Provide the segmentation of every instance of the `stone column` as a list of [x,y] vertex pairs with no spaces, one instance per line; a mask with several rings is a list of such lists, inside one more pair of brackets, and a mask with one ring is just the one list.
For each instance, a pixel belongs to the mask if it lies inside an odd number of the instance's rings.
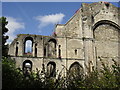
[[35,42],[31,42],[33,43],[32,48],[32,56],[35,57]]
[[83,24],[82,22],[83,26],[82,24],[83,28],[83,33],[84,31],[83,35],[84,49],[85,63],[85,68],[86,66],[85,71],[86,73],[90,71],[92,71],[92,67],[93,67],[95,62],[94,59],[94,51],[93,38],[93,34],[92,25],[90,23],[90,17],[88,16],[83,16]]
[[19,41],[18,50],[18,56],[23,56],[24,54],[24,41],[22,37]]

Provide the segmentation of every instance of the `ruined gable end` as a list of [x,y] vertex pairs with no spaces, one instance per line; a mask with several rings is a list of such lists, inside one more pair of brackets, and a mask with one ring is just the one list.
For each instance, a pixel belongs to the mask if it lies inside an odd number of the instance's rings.
[[[66,71],[67,72],[65,68],[70,72],[80,71],[81,74],[86,73],[93,70],[94,69],[98,68],[99,70],[101,67],[101,60],[109,66],[113,65],[113,60],[114,60],[120,64],[120,27],[119,20],[118,20],[120,15],[119,12],[120,8],[116,7],[110,3],[101,1],[102,2],[90,3],[92,4],[83,3],[81,7],[76,12],[65,24],[57,24],[53,33],[53,35],[49,36],[26,34],[19,34],[16,39],[12,42],[9,48],[9,53],[10,57],[16,61],[16,66],[22,68],[20,69],[26,70],[29,68],[30,72],[32,70],[36,70],[37,67],[40,71],[41,70],[45,67],[45,69],[48,73],[48,77],[57,77],[56,71],[57,72],[59,73],[62,69],[63,70],[62,75],[66,75]],[[26,52],[26,45],[25,45],[28,40],[32,41],[31,46],[31,52]]]

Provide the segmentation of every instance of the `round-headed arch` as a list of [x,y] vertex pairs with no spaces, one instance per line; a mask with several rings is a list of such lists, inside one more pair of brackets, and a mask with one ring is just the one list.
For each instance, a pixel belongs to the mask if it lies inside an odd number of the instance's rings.
[[55,77],[56,75],[56,63],[52,61],[50,61],[47,65],[47,69],[48,77]]
[[53,38],[52,38],[48,40],[48,42],[52,42],[56,44],[57,44],[57,40]]
[[104,24],[108,24],[117,28],[120,30],[120,26],[114,22],[107,20],[100,20],[102,21],[98,21],[98,22],[94,24],[93,29],[94,30],[100,25]]
[[29,36],[28,36],[23,39],[24,49],[24,54],[28,51],[26,50],[27,48],[26,43],[27,45],[27,41],[32,42],[30,44],[31,48],[30,46],[29,48],[32,54],[32,48],[34,40],[33,37]]
[[29,68],[31,71],[32,69],[33,64],[31,60],[26,60],[24,61],[22,67],[23,65],[23,71],[25,68]]
[[33,43],[33,40],[34,42],[33,37],[29,36],[27,36],[23,39],[24,41],[23,40],[24,44],[27,40],[31,40]]

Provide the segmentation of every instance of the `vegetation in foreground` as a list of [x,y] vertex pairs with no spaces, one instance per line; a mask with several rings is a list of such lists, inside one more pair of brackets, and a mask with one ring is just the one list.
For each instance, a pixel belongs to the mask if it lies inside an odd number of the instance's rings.
[[111,70],[105,64],[101,64],[103,65],[103,69],[99,72],[96,70],[95,70],[87,75],[85,76],[84,74],[83,78],[78,75],[73,75],[71,79],[70,76],[73,74],[69,74],[69,75],[65,77],[61,77],[60,74],[57,79],[52,78],[48,78],[46,73],[44,72],[40,73],[40,71],[39,71],[36,73],[32,72],[29,77],[30,78],[26,78],[21,70],[15,67],[15,62],[9,59],[4,57],[2,60],[2,69],[3,73],[2,77],[3,89],[6,88],[45,88],[52,89],[52,88],[56,89],[65,88],[69,89],[78,88],[83,88],[87,89],[94,88],[120,88],[120,67],[114,60],[114,65],[112,65]]

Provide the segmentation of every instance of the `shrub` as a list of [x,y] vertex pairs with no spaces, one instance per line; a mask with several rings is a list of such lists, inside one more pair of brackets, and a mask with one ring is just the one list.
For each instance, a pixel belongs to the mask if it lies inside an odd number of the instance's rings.
[[45,72],[44,67],[42,72],[41,72],[37,69],[36,68],[37,72],[35,73],[36,72],[31,72],[31,75],[30,73],[29,77],[24,76],[23,71],[15,67],[15,65],[14,61],[4,57],[3,56],[2,63],[3,69],[2,67],[3,73],[2,77],[3,79],[3,89],[6,88],[38,88],[59,89],[66,88],[72,90],[70,89],[79,88],[91,89],[94,88],[120,88],[120,67],[113,59],[114,63],[110,68],[106,65],[103,63],[102,62],[103,69],[100,70],[100,73],[98,70],[94,70],[87,75],[82,75],[77,73],[77,75],[75,75],[71,74],[67,69],[67,76],[62,78],[61,73],[58,73],[58,78],[48,77],[47,76],[47,72]]

